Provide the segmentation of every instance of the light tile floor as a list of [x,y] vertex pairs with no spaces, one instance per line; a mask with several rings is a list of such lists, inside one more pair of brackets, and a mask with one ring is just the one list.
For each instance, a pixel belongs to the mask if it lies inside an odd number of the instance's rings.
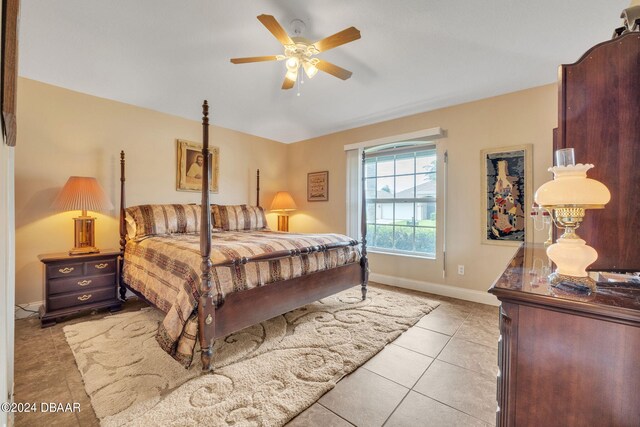
[[289,427],[316,426],[437,426],[495,426],[498,323],[498,308],[434,295],[428,296],[440,302],[440,306],[403,334],[364,365],[342,380],[316,403],[289,423]]
[[[495,424],[498,321],[498,309],[494,307],[433,295],[426,295],[441,303],[439,307],[416,324],[365,364],[341,381],[317,402],[289,423],[289,427],[312,426],[330,427],[335,426],[486,426]],[[109,313],[103,311],[89,315],[73,318],[47,329],[41,329],[37,317],[16,321],[15,372],[15,402],[79,402],[82,409],[80,413],[36,414],[21,414],[16,417],[16,426],[48,425],[73,426],[97,426],[99,423],[91,407],[73,357],[62,332],[65,325],[103,317]],[[133,300],[126,303],[125,311],[139,310],[145,303]],[[401,289],[385,287],[399,292],[412,293]]]

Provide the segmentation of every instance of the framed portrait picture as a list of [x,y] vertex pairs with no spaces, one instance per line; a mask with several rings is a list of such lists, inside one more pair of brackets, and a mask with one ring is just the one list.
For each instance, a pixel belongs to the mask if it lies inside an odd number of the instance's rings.
[[307,201],[328,201],[329,193],[329,184],[328,180],[329,172],[327,171],[320,172],[316,172],[308,173],[307,184]]
[[504,245],[517,245],[525,241],[530,232],[528,228],[529,218],[528,211],[532,203],[532,144],[494,149],[481,150],[481,243]]
[[[202,189],[202,179],[204,168],[204,163],[202,153],[202,144],[194,142],[182,140],[177,140],[177,174],[176,189],[180,191],[189,191],[200,192]],[[210,178],[210,191],[214,193],[218,193],[219,165],[219,147],[210,147],[210,160],[212,175]]]

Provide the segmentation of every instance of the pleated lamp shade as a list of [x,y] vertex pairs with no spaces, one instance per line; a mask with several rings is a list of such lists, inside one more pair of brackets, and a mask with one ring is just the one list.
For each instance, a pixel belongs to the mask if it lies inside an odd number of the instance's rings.
[[58,211],[65,211],[82,210],[83,212],[90,211],[99,212],[113,209],[113,205],[106,196],[102,188],[96,179],[92,177],[85,177],[72,176],[68,180],[52,204],[52,208]]
[[278,231],[283,231],[287,232],[289,227],[288,226],[289,216],[285,213],[298,209],[292,197],[287,191],[281,191],[277,192],[271,205],[271,211],[278,212]]
[[288,192],[284,191],[279,191],[276,195],[272,203],[270,211],[280,212],[284,212],[293,211],[297,209],[297,207],[292,197]]

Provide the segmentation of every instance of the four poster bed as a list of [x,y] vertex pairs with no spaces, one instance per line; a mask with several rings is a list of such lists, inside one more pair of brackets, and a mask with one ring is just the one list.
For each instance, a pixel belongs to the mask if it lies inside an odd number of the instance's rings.
[[[362,203],[362,242],[337,234],[312,235],[272,232],[267,229],[263,210],[259,207],[210,205],[209,172],[202,175],[202,205],[147,205],[125,208],[125,157],[121,153],[120,247],[123,254],[119,264],[120,296],[124,301],[127,288],[165,313],[166,317],[158,330],[157,339],[162,348],[185,366],[191,364],[197,339],[201,346],[202,371],[211,371],[214,340],[357,285],[361,285],[362,300],[366,298],[368,271],[366,244],[366,203]],[[203,101],[203,171],[210,171],[208,103]],[[256,201],[259,205],[259,175],[258,171]]]

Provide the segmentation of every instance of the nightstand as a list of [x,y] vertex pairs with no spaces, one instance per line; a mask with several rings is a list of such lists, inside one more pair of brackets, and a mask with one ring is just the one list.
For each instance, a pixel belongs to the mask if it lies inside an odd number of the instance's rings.
[[112,311],[120,311],[122,302],[118,297],[118,258],[122,252],[114,249],[108,249],[99,253],[83,255],[70,255],[66,253],[45,254],[38,257],[43,264],[44,278],[44,305],[40,310],[42,327],[52,326],[56,323],[56,319],[85,310],[97,309],[107,307]]

